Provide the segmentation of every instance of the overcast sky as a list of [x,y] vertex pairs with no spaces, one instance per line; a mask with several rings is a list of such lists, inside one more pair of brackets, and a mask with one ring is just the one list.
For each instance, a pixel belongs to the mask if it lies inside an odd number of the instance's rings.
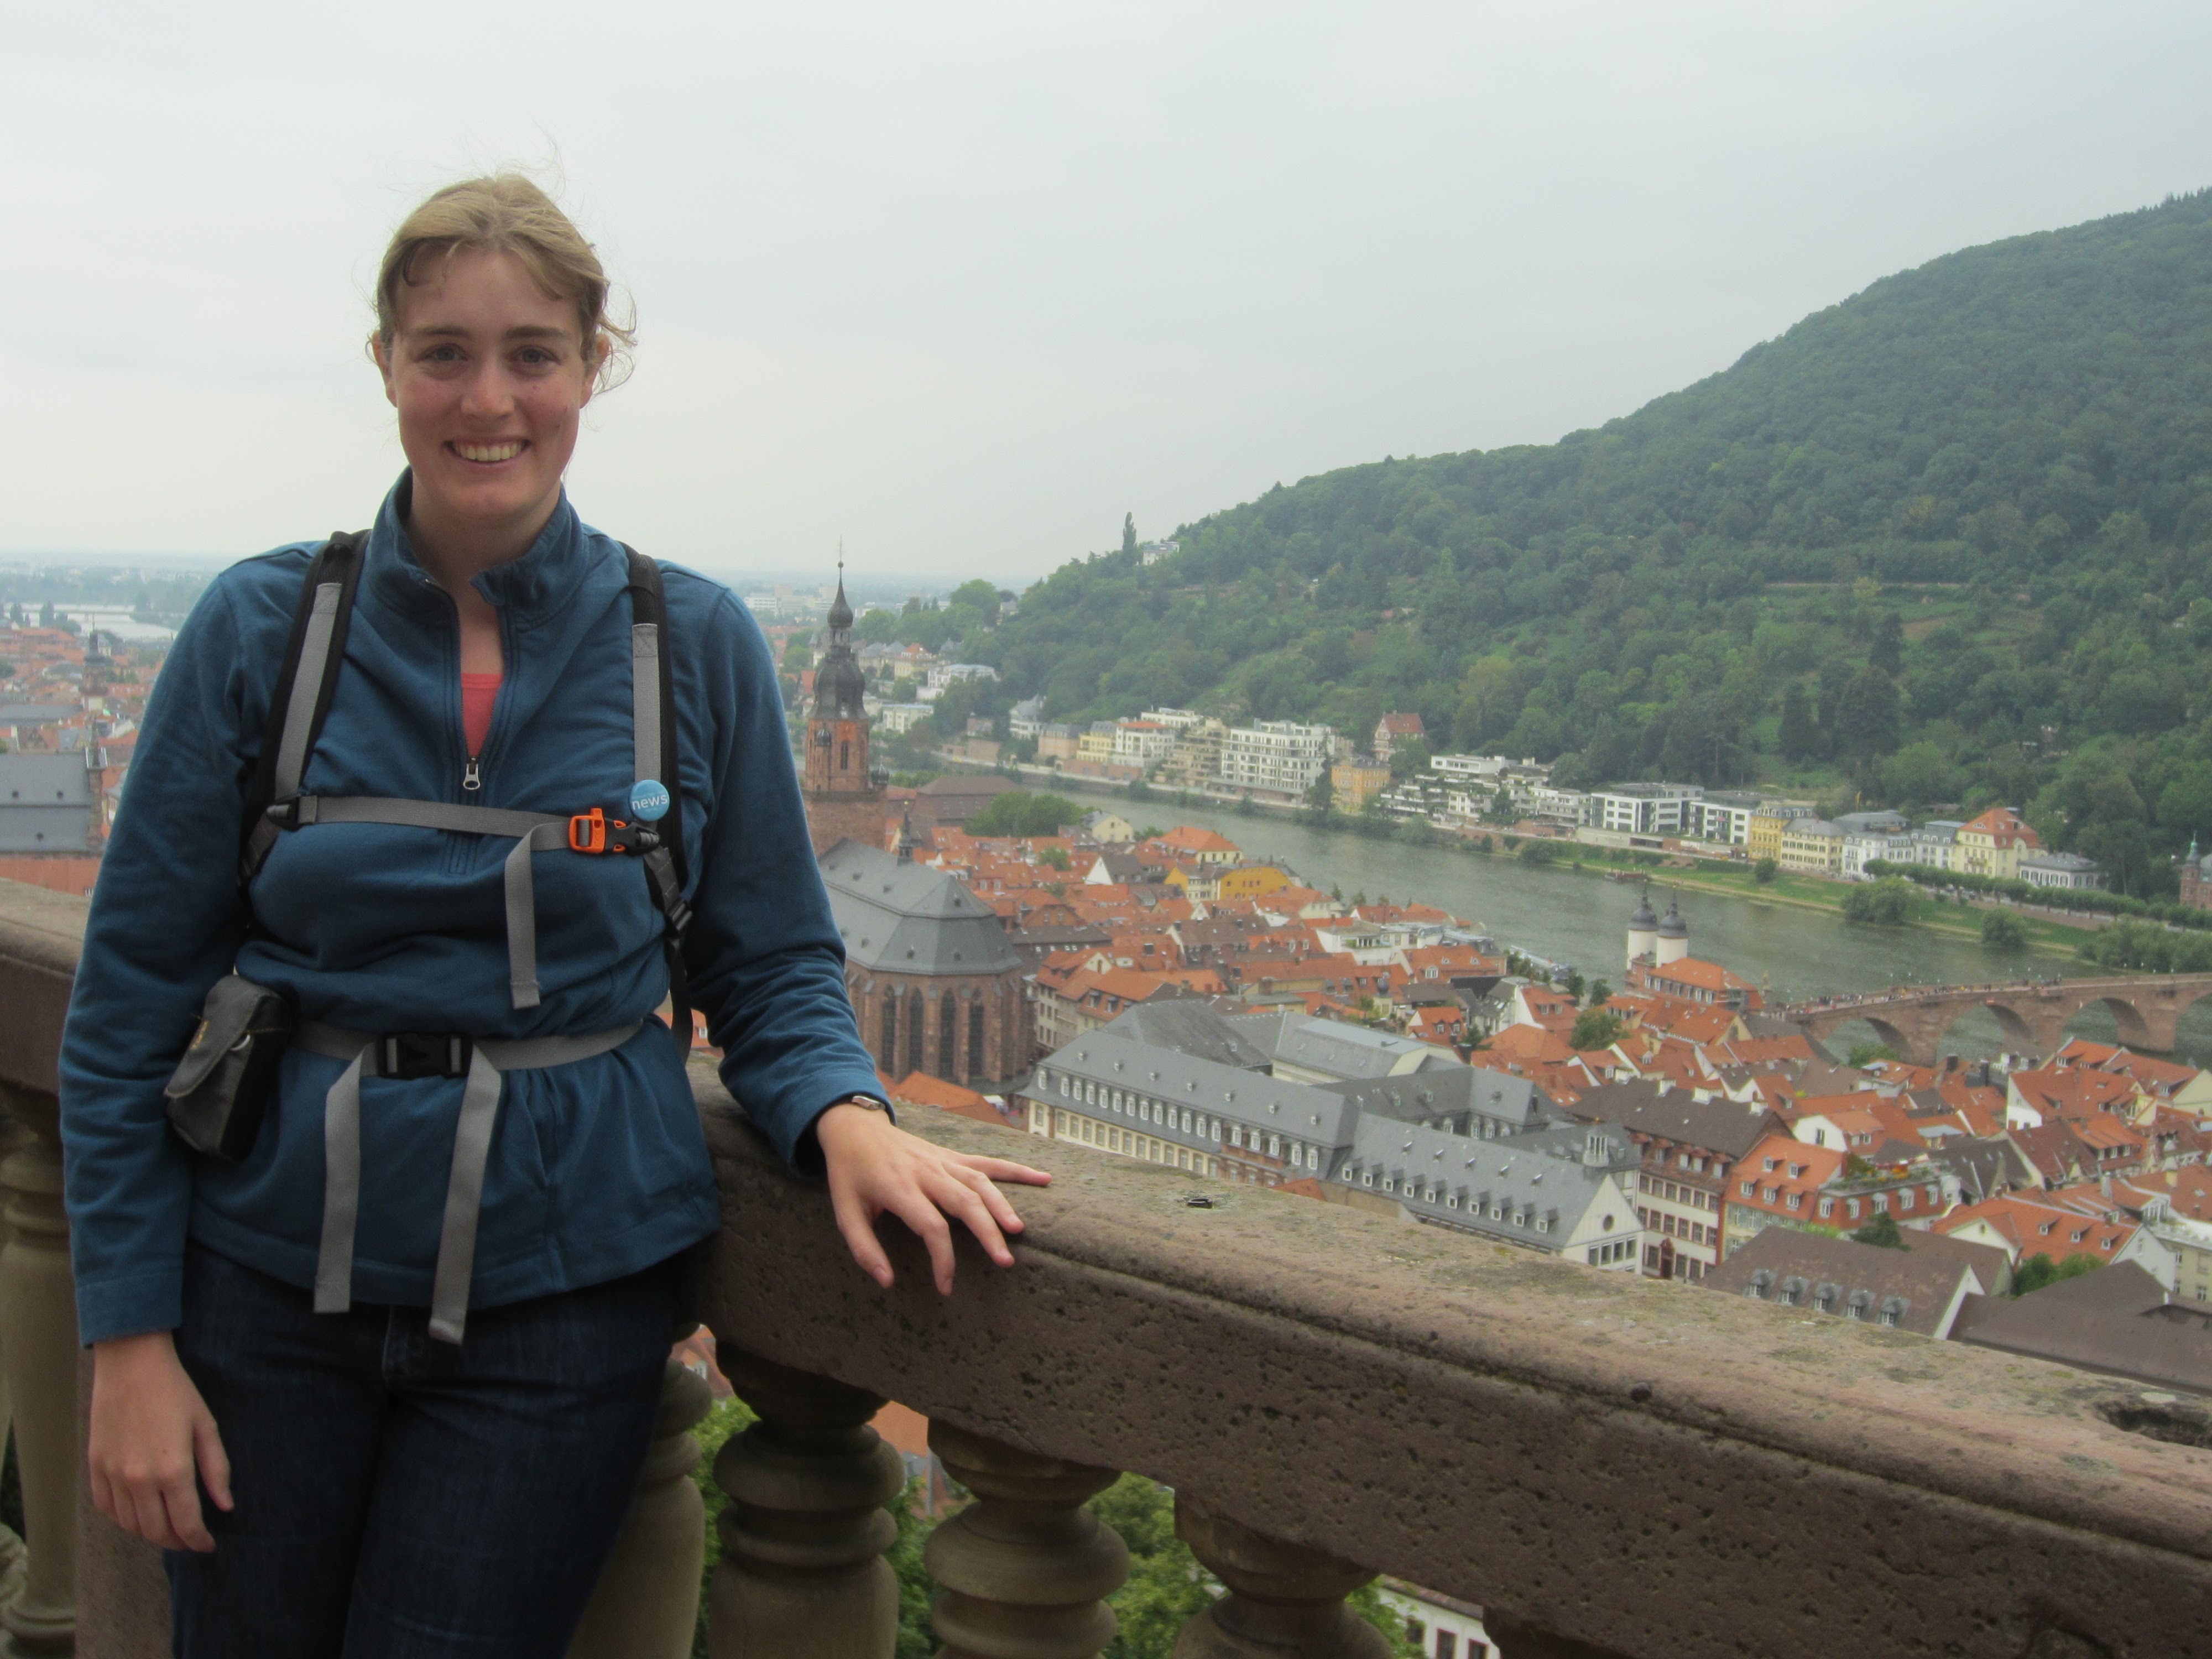
[[655,554],[725,573],[821,573],[842,534],[855,574],[875,582],[1022,581],[1117,539],[1125,510],[1148,537],[1310,472],[1382,457],[1553,441],[1724,367],[1751,345],[1884,274],[1963,246],[2138,207],[2212,182],[2212,7],[2196,4],[1346,3],[658,4],[34,5],[5,0],[0,73],[0,550],[238,556],[368,520],[401,463],[389,410],[362,351],[373,270],[388,231],[424,191],[510,160],[541,167],[635,299],[641,339],[635,379],[594,406],[568,482],[586,519]]

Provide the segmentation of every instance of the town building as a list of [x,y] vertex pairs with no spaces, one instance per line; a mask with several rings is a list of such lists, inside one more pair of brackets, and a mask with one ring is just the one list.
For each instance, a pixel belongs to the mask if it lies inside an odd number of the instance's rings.
[[847,957],[847,987],[860,1032],[884,1075],[895,1080],[918,1071],[963,1085],[1001,1085],[1021,1075],[1032,1055],[1030,1006],[1024,985],[1024,965],[997,915],[955,877],[903,860],[878,846],[848,839],[836,843],[821,859],[822,872]]
[[1788,819],[1780,823],[1774,855],[1780,867],[1791,872],[1832,876],[1842,873],[1844,830],[1835,823],[1809,816]]
[[1642,1258],[1633,1182],[1641,1156],[1626,1133],[1607,1124],[1559,1124],[1486,1141],[1369,1116],[1358,1121],[1349,1152],[1337,1164],[1334,1179],[1352,1193],[1393,1200],[1415,1219],[1604,1268],[1635,1272]]
[[1723,1097],[1699,1097],[1700,1091],[1637,1080],[1603,1085],[1586,1093],[1575,1107],[1577,1115],[1620,1126],[1642,1151],[1642,1164],[1637,1177],[1638,1218],[1644,1234],[1642,1267],[1650,1276],[1696,1282],[1706,1277],[1723,1260],[1728,1176],[1735,1164],[1784,1126],[1761,1103],[1744,1104]]
[[1709,1289],[1942,1340],[1950,1337],[1962,1311],[1977,1298],[2002,1295],[2012,1283],[2011,1265],[2002,1250],[1923,1232],[1906,1234],[1903,1249],[1885,1248],[1814,1233],[1773,1227],[1748,1241],[1705,1279]]
[[2017,868],[2018,878],[2037,887],[2072,890],[2102,890],[2106,881],[2105,874],[2094,860],[2070,852],[2038,851],[2020,858]]
[[1372,733],[1370,746],[1375,756],[1387,766],[1399,747],[1410,741],[1425,741],[1426,734],[1422,717],[1417,713],[1386,713],[1379,720]]
[[1746,855],[1753,860],[1770,859],[1780,863],[1782,835],[1786,825],[1796,819],[1818,816],[1810,805],[1770,800],[1762,802],[1746,821]]
[[1956,833],[1956,868],[1962,872],[2008,880],[2020,878],[2021,860],[2042,849],[2039,839],[2014,810],[2008,807],[1993,807],[1960,825]]
[[1251,726],[1229,728],[1223,739],[1219,759],[1219,781],[1231,787],[1297,798],[1304,796],[1330,763],[1332,732],[1328,726],[1264,720]]
[[1696,785],[1651,782],[1617,784],[1589,793],[1590,826],[1602,830],[1644,837],[1679,837],[1684,834],[1686,813],[1694,813],[1701,788]]
[[[1222,761],[1228,729],[1221,720],[1209,717],[1198,717],[1186,723],[1173,724],[1177,735],[1168,756],[1157,770],[1156,781],[1164,787],[1184,789],[1210,788],[1220,782]],[[1147,717],[1165,721],[1164,716],[1188,711],[1149,710]]]
[[1390,787],[1391,775],[1388,763],[1375,757],[1358,756],[1352,760],[1334,763],[1330,769],[1333,807],[1338,811],[1356,815],[1364,811],[1370,801],[1376,801]]
[[0,753],[0,854],[82,854],[98,847],[100,830],[100,744],[93,742],[80,749],[52,753]]

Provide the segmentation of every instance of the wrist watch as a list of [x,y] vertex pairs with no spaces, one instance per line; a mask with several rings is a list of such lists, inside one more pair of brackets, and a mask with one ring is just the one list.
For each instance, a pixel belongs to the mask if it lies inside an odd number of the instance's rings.
[[859,1094],[850,1094],[829,1103],[830,1107],[848,1104],[870,1111],[890,1115],[890,1109],[887,1103],[874,1097]]

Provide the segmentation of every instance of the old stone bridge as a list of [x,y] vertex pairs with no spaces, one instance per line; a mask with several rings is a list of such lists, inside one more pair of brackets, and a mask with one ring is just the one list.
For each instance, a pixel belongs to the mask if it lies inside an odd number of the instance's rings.
[[1932,1064],[1942,1039],[1959,1018],[1972,1010],[1986,1010],[1995,1017],[2010,1048],[2047,1057],[2065,1042],[2067,1024],[2085,1009],[2099,1004],[2112,1012],[2121,1042],[2130,1048],[2166,1054],[2175,1046],[2177,1023],[2184,1012],[2212,992],[2212,973],[2024,981],[1958,986],[1905,987],[1854,998],[1821,999],[1778,1011],[1816,1037],[1825,1037],[1854,1020],[1866,1020],[1891,1050],[1914,1063]]

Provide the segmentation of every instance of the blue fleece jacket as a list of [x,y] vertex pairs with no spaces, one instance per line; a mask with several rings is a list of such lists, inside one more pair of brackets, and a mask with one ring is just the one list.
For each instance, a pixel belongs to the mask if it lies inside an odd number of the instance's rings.
[[[534,855],[540,1006],[510,1007],[501,868],[512,841],[386,825],[316,824],[281,836],[252,887],[252,929],[235,884],[242,811],[312,544],[240,562],[216,580],[181,629],[155,690],[94,896],[61,1055],[62,1126],[82,1340],[176,1327],[186,1237],[295,1285],[312,1285],[322,1214],[324,1097],[342,1063],[293,1049],[252,1155],[235,1167],[195,1156],[167,1127],[162,1093],[212,982],[232,969],[289,995],[301,1016],[357,1031],[459,1031],[488,1038],[592,1033],[649,1017],[668,992],[659,914],[634,860],[555,851]],[[404,474],[372,529],[337,690],[302,786],[308,794],[404,797],[565,815],[598,806],[626,819],[634,765],[625,555],[562,503],[527,554],[474,580],[501,617],[506,675],[480,758],[482,790],[465,796],[457,612],[407,546]],[[724,1081],[788,1159],[802,1158],[814,1120],[837,1097],[880,1089],[843,991],[843,952],[809,843],[770,653],[747,611],[720,584],[664,565],[693,909],[685,951],[690,992],[725,1054]],[[680,1056],[666,1027],[653,1020],[622,1048],[577,1064],[508,1073],[485,1182],[471,1303],[492,1306],[617,1278],[663,1260],[715,1229],[718,1196]],[[362,1085],[363,1175],[354,1283],[356,1301],[428,1304],[462,1081],[368,1079]]]

